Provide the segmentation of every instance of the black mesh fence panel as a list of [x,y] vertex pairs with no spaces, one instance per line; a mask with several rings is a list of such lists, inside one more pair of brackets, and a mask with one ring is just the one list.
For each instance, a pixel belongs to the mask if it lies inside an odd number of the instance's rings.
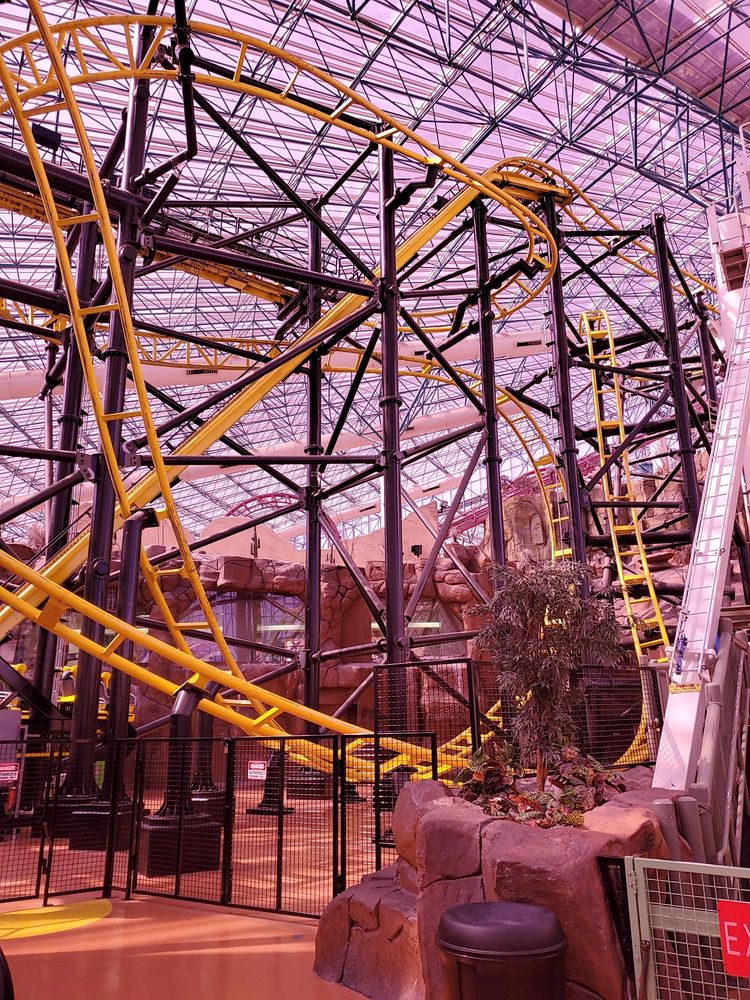
[[[138,744],[136,764],[136,793],[138,812],[133,853],[132,891],[209,902],[222,902],[222,842],[224,827],[224,794],[226,773],[214,774],[213,740],[168,740],[146,740]],[[201,759],[204,754],[209,762],[208,777],[218,795],[207,798],[197,787],[206,764]]]
[[66,746],[63,742],[42,738],[27,741],[0,742],[0,902],[38,897],[43,890],[43,871],[50,847],[50,825],[54,792]]
[[435,734],[409,732],[356,737],[341,737],[342,776],[339,886],[353,884],[368,872],[385,867],[397,860],[391,825],[393,811],[400,791],[408,781],[437,778],[438,771]]
[[236,740],[234,761],[235,805],[231,867],[231,901],[234,905],[304,914],[319,914],[332,896],[334,883],[337,777],[337,739],[333,737],[306,736],[258,740]]
[[[497,666],[491,662],[443,659],[395,665],[383,664],[377,668],[376,691],[377,731],[382,733],[405,728],[419,733],[432,732],[436,735],[439,777],[452,782],[466,764],[473,750],[479,748],[491,736],[514,742],[513,723],[519,711],[518,700],[500,689]],[[586,667],[574,681],[579,694],[574,710],[576,728],[575,741],[581,751],[591,755],[606,765],[619,767],[650,762],[655,758],[661,726],[661,713],[656,671],[650,667],[621,669]]]
[[394,732],[377,735],[319,735],[264,738],[119,741],[97,747],[95,792],[84,799],[67,793],[68,742],[37,738],[0,747],[0,901],[95,891],[153,895],[308,915],[319,915],[334,895],[369,872],[396,860],[391,823],[398,794],[406,782],[438,776],[435,735],[423,732]]
[[133,822],[133,766],[134,742],[121,741],[99,746],[95,770],[98,792],[89,798],[68,794],[66,787],[67,753],[60,753],[55,766],[56,776],[53,800],[49,810],[49,867],[45,894],[55,895],[103,889],[107,886],[124,889],[127,875],[128,854]]

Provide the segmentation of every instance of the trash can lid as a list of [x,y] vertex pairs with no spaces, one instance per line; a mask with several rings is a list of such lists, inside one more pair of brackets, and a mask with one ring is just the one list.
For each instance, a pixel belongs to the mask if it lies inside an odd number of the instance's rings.
[[566,938],[555,914],[541,906],[521,903],[481,902],[454,905],[443,913],[438,927],[437,944],[445,950],[480,957],[531,956],[563,952],[566,945]]

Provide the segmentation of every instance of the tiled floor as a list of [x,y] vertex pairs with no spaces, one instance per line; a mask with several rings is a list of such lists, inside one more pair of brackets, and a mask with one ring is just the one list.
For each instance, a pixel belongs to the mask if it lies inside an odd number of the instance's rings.
[[[150,899],[114,900],[111,914],[83,927],[39,936],[3,939],[1,943],[13,974],[16,997],[22,1000],[204,1000],[356,1000],[360,994],[320,980],[312,973],[316,921],[305,919],[255,915],[196,904]],[[65,906],[64,899],[53,905]]]

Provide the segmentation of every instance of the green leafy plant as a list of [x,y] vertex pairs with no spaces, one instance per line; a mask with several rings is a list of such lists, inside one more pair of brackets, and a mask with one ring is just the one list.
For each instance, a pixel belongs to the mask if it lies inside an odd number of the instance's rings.
[[515,763],[513,746],[495,739],[471,758],[466,769],[457,778],[463,785],[460,796],[479,805],[491,816],[541,828],[560,826],[581,827],[584,823],[584,814],[623,791],[625,787],[617,773],[609,770],[593,758],[582,754],[575,747],[567,747],[550,758],[549,790],[535,790],[524,787],[522,773]]
[[519,745],[521,764],[537,771],[537,791],[544,792],[551,757],[574,741],[574,709],[579,693],[574,681],[575,672],[585,663],[615,663],[622,659],[621,628],[616,620],[611,602],[585,592],[590,570],[585,566],[569,562],[544,563],[529,561],[525,565],[496,567],[493,574],[494,590],[491,600],[481,609],[486,619],[479,636],[480,646],[489,652],[499,672],[500,687],[518,707],[512,723],[512,732]]

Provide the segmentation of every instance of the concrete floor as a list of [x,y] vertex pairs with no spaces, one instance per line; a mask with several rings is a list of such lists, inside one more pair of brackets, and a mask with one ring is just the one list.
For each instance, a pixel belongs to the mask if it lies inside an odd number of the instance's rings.
[[360,996],[345,988],[321,981],[312,973],[316,920],[251,914],[198,904],[155,899],[113,900],[111,911],[94,899],[80,910],[80,895],[75,902],[56,899],[46,916],[37,905],[23,909],[19,904],[5,904],[0,910],[0,944],[10,964],[17,1000],[110,1000],[287,1000],[342,1000]]

